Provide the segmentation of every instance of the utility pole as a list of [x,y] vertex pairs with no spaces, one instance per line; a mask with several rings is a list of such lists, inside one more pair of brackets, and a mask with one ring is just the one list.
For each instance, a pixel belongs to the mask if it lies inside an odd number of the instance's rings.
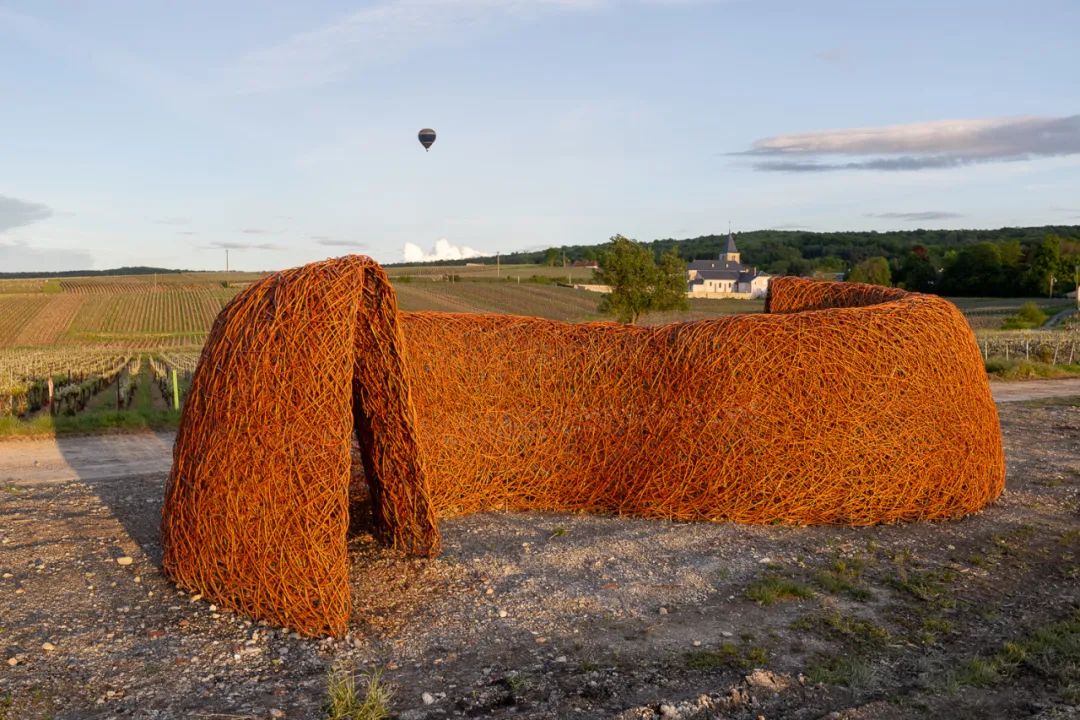
[[227,273],[229,270],[229,249],[225,247],[226,263],[225,269]]

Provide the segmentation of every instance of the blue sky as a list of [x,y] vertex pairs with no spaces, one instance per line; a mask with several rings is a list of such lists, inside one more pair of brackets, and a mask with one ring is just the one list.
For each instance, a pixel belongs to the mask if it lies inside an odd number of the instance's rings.
[[[488,253],[603,241],[616,232],[641,239],[694,236],[737,228],[877,229],[1080,223],[1080,2],[872,2],[653,0],[391,0],[299,3],[17,2],[0,1],[0,270],[53,270],[138,264],[207,269],[223,267],[225,246],[235,269],[276,269],[349,252],[364,252],[383,262],[401,261],[406,242],[425,250],[467,247]],[[440,136],[428,154],[415,139],[421,127],[434,127]]]

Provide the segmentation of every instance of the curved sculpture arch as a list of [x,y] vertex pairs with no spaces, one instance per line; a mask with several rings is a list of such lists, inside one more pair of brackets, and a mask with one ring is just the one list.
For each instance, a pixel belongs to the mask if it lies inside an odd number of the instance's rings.
[[998,418],[974,337],[957,308],[940,298],[873,286],[774,278],[765,313],[647,328],[607,323],[573,324],[513,316],[398,312],[392,288],[380,267],[367,257],[351,256],[275,273],[237,295],[216,320],[193,380],[175,446],[162,523],[165,569],[178,583],[230,608],[311,634],[344,632],[350,609],[346,548],[351,438],[357,435],[370,490],[376,535],[389,544],[423,556],[439,552],[438,518],[485,510],[572,510],[703,521],[866,524],[961,517],[999,496],[1005,480]]

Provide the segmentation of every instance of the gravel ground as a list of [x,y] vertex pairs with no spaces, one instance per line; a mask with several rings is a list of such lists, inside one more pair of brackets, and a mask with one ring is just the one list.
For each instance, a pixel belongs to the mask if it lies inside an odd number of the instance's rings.
[[1006,494],[988,510],[961,521],[854,529],[690,524],[566,514],[482,514],[443,522],[444,554],[435,560],[412,560],[378,547],[360,528],[352,541],[354,615],[347,638],[311,640],[224,611],[174,588],[159,572],[158,524],[164,472],[120,476],[107,472],[51,481],[3,461],[15,456],[0,444],[0,718],[318,718],[327,699],[327,672],[381,673],[394,689],[393,713],[403,719],[466,717],[567,718],[741,718],[1080,717],[1080,400],[1057,399],[999,405],[1009,462]]

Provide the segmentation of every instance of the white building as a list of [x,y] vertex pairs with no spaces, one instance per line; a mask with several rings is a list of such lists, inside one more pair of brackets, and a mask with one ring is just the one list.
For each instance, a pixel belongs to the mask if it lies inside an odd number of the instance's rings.
[[693,297],[718,298],[738,298],[745,299],[766,297],[770,276],[759,272],[756,268],[743,266],[733,236],[730,232],[725,247],[718,260],[695,260],[688,265],[688,296]]

